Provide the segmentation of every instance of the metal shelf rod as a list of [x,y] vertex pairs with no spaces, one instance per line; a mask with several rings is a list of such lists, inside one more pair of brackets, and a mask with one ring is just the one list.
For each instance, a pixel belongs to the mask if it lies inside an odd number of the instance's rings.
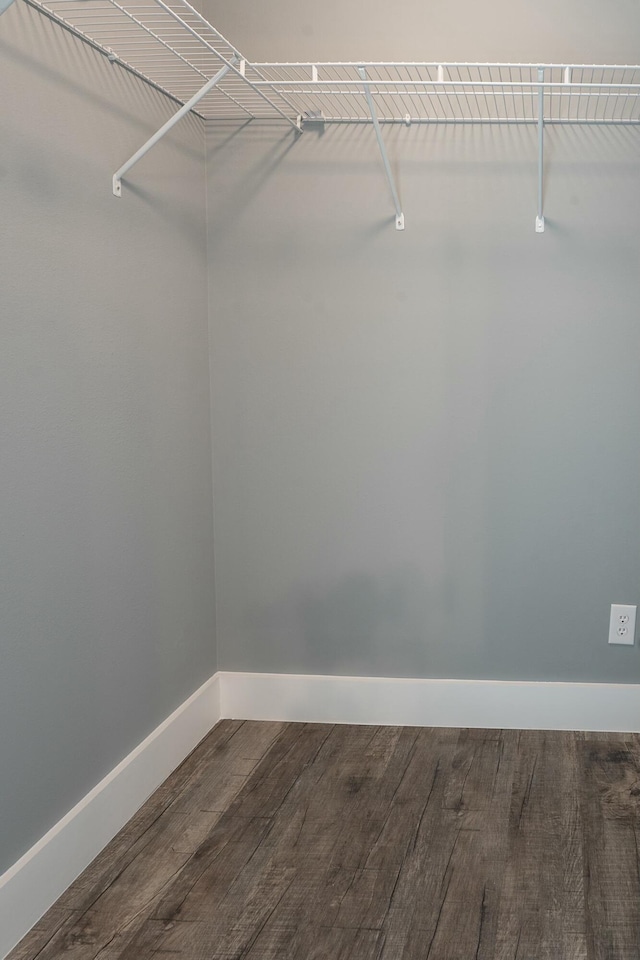
[[[378,123],[383,124],[395,124],[404,126],[417,124],[448,125],[464,124],[469,125],[478,124],[482,125],[493,124],[520,125],[537,125],[537,117],[521,118],[483,117],[465,118],[419,117],[406,116],[398,117],[378,116]],[[572,119],[545,117],[545,125],[552,125],[573,126],[578,125],[601,126],[640,126],[640,119]],[[371,124],[371,117],[347,116],[323,117],[323,124]],[[273,122],[276,118],[261,118]]]
[[[540,86],[539,81],[513,81],[509,80],[499,81],[465,80],[460,79],[445,81],[427,79],[415,80],[397,80],[370,78],[370,86],[382,88],[391,87],[422,87],[429,86],[467,88],[471,87],[520,89],[537,91]],[[591,88],[595,90],[619,89],[624,90],[640,88],[640,82],[619,83],[581,82],[572,81],[568,84],[563,82],[545,81],[542,85],[545,89],[556,88],[564,90],[575,88]],[[339,80],[318,80],[313,86],[322,87],[348,86],[353,87],[359,86],[359,81],[346,79]],[[291,85],[292,81],[288,80],[260,80],[254,81],[254,86],[281,87],[287,85]]]
[[540,84],[538,94],[538,116],[537,120],[538,142],[538,197],[537,214],[535,224],[535,228],[536,232],[540,233],[544,232],[543,200],[543,162],[544,140],[544,68],[540,67],[538,73]]
[[[287,68],[291,67],[308,68],[315,66],[319,69],[328,67],[375,68],[419,67],[468,68],[516,68],[536,70],[542,67],[546,69],[571,70],[577,69],[640,70],[640,64],[571,64],[549,63],[541,64],[535,63],[497,62],[396,61],[329,61],[323,62],[317,61],[289,62],[282,61],[276,62],[256,62],[252,64],[257,68]],[[50,3],[57,2],[68,2],[68,0],[49,0]]]

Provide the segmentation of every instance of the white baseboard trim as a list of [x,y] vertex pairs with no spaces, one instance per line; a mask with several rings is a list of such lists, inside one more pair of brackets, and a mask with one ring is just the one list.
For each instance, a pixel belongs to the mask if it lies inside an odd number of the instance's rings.
[[640,684],[629,684],[386,678],[220,672],[221,716],[227,718],[265,720],[364,724],[640,732]]
[[118,832],[151,794],[184,759],[220,718],[220,692],[219,675],[215,674],[201,686],[105,777],[16,863],[0,877],[0,957],[5,957],[83,870]]

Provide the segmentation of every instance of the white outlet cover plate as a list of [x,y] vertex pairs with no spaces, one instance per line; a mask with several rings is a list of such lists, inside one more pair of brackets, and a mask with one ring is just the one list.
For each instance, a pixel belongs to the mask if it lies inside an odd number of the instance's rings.
[[611,644],[634,645],[635,639],[635,631],[637,607],[634,605],[612,604],[611,608],[608,643]]

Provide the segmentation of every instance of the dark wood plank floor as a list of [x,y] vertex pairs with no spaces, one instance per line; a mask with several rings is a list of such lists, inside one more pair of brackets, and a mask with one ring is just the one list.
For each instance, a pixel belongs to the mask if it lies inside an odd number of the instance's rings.
[[322,960],[640,960],[640,737],[633,735],[341,726],[222,721],[157,792],[13,952],[10,960]]

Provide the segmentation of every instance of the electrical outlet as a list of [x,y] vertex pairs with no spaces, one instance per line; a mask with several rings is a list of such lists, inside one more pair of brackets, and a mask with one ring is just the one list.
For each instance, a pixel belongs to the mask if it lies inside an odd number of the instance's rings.
[[632,605],[612,604],[611,608],[608,643],[611,644],[634,645],[635,640],[636,606]]

